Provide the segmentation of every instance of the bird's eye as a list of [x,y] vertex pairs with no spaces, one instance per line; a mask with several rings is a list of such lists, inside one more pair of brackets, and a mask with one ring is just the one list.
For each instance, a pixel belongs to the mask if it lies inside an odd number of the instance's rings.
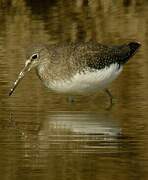
[[33,54],[32,57],[33,61],[34,60],[38,58],[38,54]]

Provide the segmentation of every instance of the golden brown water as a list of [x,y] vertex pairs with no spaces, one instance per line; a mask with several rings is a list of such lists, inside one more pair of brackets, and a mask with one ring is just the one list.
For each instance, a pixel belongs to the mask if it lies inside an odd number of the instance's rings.
[[[148,180],[148,57],[148,2],[145,0],[117,0],[113,1],[103,0],[60,0],[53,1],[25,0],[16,1],[14,0],[0,0],[0,180],[17,180],[21,179],[42,180],[46,179],[55,180],[107,180],[136,180]],[[112,44],[127,42],[131,40],[138,40],[143,44],[139,51],[125,67],[123,72],[119,78],[110,86],[111,91],[115,98],[113,108],[109,111],[104,108],[108,105],[108,100],[105,94],[101,93],[91,96],[78,96],[73,104],[67,103],[67,95],[61,95],[49,92],[42,84],[34,72],[29,72],[12,97],[8,97],[8,93],[18,73],[24,65],[25,57],[25,48],[32,43],[43,42],[47,42],[50,44],[63,41],[88,41],[91,40]]]

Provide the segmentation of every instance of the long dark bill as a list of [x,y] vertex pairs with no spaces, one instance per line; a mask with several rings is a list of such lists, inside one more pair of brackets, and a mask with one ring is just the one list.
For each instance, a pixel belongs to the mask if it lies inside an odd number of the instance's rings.
[[9,95],[10,97],[18,85],[25,75],[26,72],[30,70],[30,63],[27,63],[23,69],[18,76],[18,77],[14,83],[14,84],[9,93]]

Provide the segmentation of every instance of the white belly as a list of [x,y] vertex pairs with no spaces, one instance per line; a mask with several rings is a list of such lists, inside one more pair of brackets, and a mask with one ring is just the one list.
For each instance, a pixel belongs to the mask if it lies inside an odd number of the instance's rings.
[[69,93],[85,93],[93,92],[106,88],[121,72],[123,68],[121,66],[120,69],[118,64],[112,64],[110,66],[100,70],[95,70],[94,72],[86,71],[84,72],[86,73],[78,73],[73,76],[70,80],[62,80],[50,82],[45,83],[46,86],[51,89],[58,92]]

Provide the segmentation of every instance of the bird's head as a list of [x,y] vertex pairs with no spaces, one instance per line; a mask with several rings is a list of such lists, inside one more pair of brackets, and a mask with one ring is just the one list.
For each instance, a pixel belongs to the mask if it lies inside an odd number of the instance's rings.
[[14,91],[27,72],[28,72],[32,69],[36,67],[41,63],[46,61],[48,59],[49,55],[48,48],[45,46],[35,46],[35,47],[28,49],[26,59],[25,65],[24,67],[19,74],[15,82],[14,83],[14,84],[9,93],[9,96],[11,96]]

